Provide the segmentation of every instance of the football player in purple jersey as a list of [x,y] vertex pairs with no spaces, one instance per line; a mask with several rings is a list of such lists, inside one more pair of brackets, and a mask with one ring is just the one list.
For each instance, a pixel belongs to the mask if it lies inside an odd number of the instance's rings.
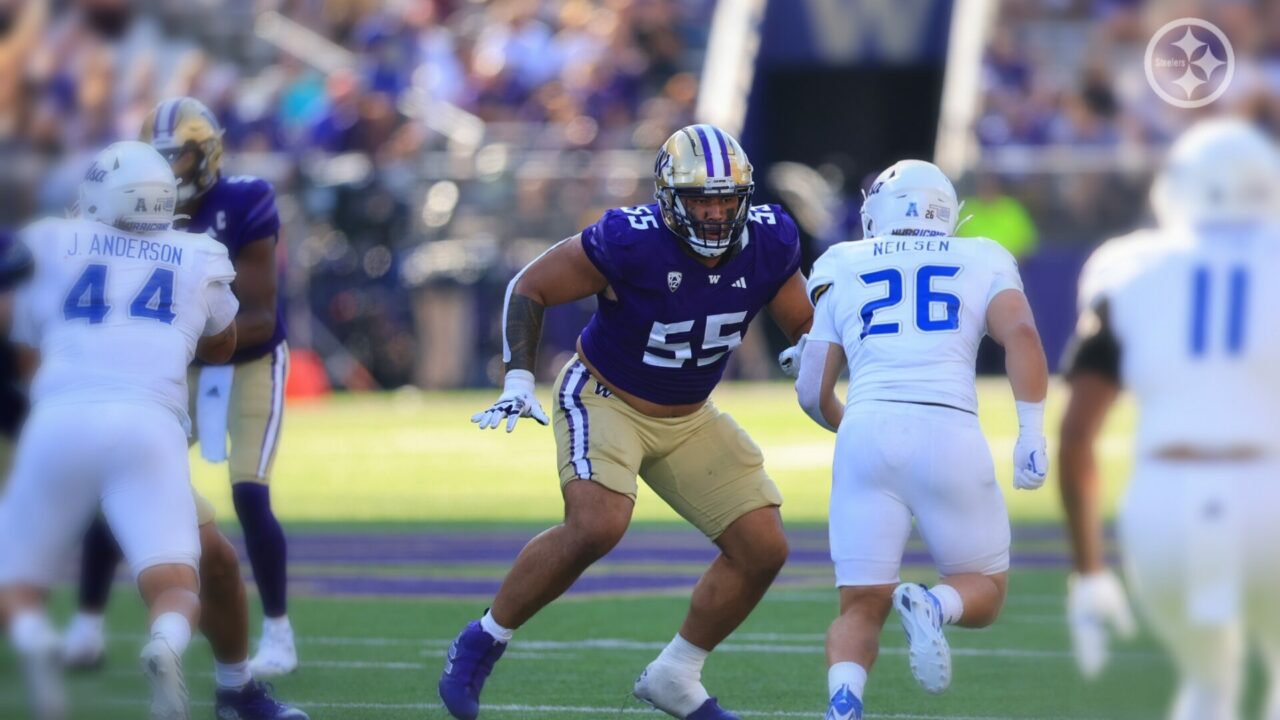
[[[237,275],[232,287],[241,307],[236,317],[237,346],[228,366],[191,366],[188,375],[194,436],[215,442],[230,436],[230,453],[222,448],[223,459],[229,459],[233,498],[264,607],[264,631],[257,656],[249,659],[249,612],[237,551],[217,528],[212,504],[196,492],[202,551],[200,572],[205,610],[201,624],[215,657],[218,718],[229,720],[306,720],[304,712],[275,701],[261,678],[291,673],[298,666],[293,636],[285,611],[286,546],[283,532],[270,507],[268,482],[280,433],[288,359],[283,312],[277,300],[276,245],[280,227],[272,184],[257,177],[221,176],[222,131],[213,113],[197,99],[181,97],[162,101],[145,120],[141,137],[168,159],[178,181],[178,215],[187,217],[180,225],[183,231],[208,234],[226,246]],[[82,560],[79,610],[64,638],[64,662],[74,669],[100,666],[105,649],[104,612],[121,553],[101,518],[87,532]],[[201,402],[219,402],[219,398],[196,398],[209,389],[220,391],[225,427],[201,429]],[[223,369],[223,384],[209,384],[202,379],[209,367]],[[202,453],[210,459],[210,449],[202,445]]]
[[[20,388],[20,362],[17,349],[4,339],[8,333],[8,328],[0,326],[0,487],[7,473],[11,450],[11,443],[16,440],[18,429],[25,414],[27,403],[25,394]],[[7,317],[12,300],[11,290],[31,272],[32,260],[24,245],[15,241],[8,233],[0,231],[0,318]]]
[[[477,718],[481,688],[516,629],[568,589],[583,572],[618,543],[631,521],[639,476],[677,512],[710,538],[722,551],[694,588],[690,609],[678,634],[635,682],[634,695],[675,717],[693,720],[736,719],[707,693],[699,679],[706,656],[750,614],[786,560],[788,549],[780,518],[781,495],[765,470],[761,451],[739,425],[708,399],[753,317],[765,307],[794,342],[810,327],[813,314],[800,269],[800,245],[795,223],[778,206],[751,206],[752,168],[739,142],[715,126],[700,124],[681,129],[665,142],[655,162],[656,204],[609,210],[597,223],[551,248],[512,278],[504,301],[505,388],[497,402],[471,419],[485,429],[505,424],[509,433],[521,416],[554,426],[566,521],[534,538],[521,552],[487,613],[464,628],[451,647],[438,690],[450,713],[461,720]],[[579,337],[576,356],[560,372],[550,419],[536,399],[533,374],[545,308],[595,295],[599,308]]]

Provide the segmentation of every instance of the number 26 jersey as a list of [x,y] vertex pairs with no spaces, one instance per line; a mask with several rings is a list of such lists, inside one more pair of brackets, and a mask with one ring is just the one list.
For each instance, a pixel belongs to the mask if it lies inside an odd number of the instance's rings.
[[846,401],[882,400],[940,404],[976,413],[975,363],[979,345],[985,333],[988,303],[1003,290],[1022,290],[1022,284],[1014,257],[991,239],[901,235],[838,243],[818,259],[808,283],[809,293],[816,306],[814,324],[808,339],[842,345],[848,361],[850,380]]

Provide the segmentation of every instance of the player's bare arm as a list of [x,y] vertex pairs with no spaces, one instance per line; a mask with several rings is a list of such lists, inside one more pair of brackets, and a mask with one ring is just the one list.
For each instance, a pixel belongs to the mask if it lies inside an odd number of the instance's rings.
[[1015,398],[1023,402],[1041,402],[1046,398],[1048,383],[1048,372],[1047,361],[1031,309],[1025,295],[1019,290],[1005,290],[992,299],[987,311],[988,334],[1006,350],[1006,368]]
[[1034,490],[1042,486],[1047,477],[1048,464],[1047,447],[1043,427],[1044,401],[1047,394],[1048,378],[1047,361],[1031,309],[1023,292],[1017,289],[1007,289],[998,293],[989,303],[987,311],[987,330],[989,335],[1006,350],[1006,371],[1013,391],[1019,422],[1019,435],[1014,447],[1014,486],[1018,489]]
[[1094,446],[1108,412],[1119,394],[1119,387],[1112,379],[1096,372],[1078,372],[1069,376],[1070,398],[1061,422],[1059,450],[1060,492],[1066,516],[1075,570],[1081,574],[1092,574],[1105,570],[1101,506],[1101,482]]
[[550,422],[535,397],[533,371],[535,367],[545,308],[578,300],[604,291],[609,284],[585,254],[580,235],[575,235],[557,244],[521,271],[509,284],[503,320],[504,356],[507,366],[503,395],[490,408],[471,417],[481,429],[496,428],[505,418],[507,431],[511,433],[520,417],[531,417],[544,426]]
[[1095,444],[1107,415],[1121,391],[1119,376],[1120,346],[1110,327],[1108,305],[1104,300],[1084,312],[1064,362],[1071,395],[1060,427],[1060,488],[1075,571],[1070,578],[1067,606],[1068,624],[1078,666],[1086,678],[1098,675],[1109,660],[1110,626],[1122,636],[1132,636],[1136,627],[1119,579],[1106,567],[1101,502],[1101,478],[1095,453]]
[[797,271],[783,285],[768,305],[769,314],[792,343],[798,343],[801,337],[809,330],[813,323],[813,307],[808,298],[806,291],[806,279],[801,272]]
[[608,283],[584,252],[580,235],[575,235],[559,243],[524,269],[515,280],[507,303],[504,321],[504,336],[511,353],[507,364],[508,370],[534,370],[545,308],[579,300],[604,291]]
[[214,335],[201,338],[197,345],[196,355],[199,360],[205,363],[214,365],[226,363],[230,360],[236,349],[238,340],[237,322],[233,322],[226,329]]
[[275,238],[267,237],[250,243],[241,250],[233,262],[236,272],[236,279],[232,287],[240,303],[240,310],[236,320],[238,343],[244,347],[253,347],[270,341],[275,331],[276,322],[277,282],[278,276],[275,257]]

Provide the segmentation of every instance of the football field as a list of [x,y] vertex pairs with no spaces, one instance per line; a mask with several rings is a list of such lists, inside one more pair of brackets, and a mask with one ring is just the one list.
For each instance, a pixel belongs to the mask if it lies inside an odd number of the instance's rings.
[[[302,669],[276,683],[279,694],[321,718],[447,718],[433,690],[448,642],[465,622],[479,616],[523,542],[557,520],[560,508],[550,430],[525,421],[514,434],[476,431],[467,418],[492,400],[487,392],[342,397],[290,407],[277,468],[276,503],[291,532],[291,615],[298,633]],[[919,691],[907,670],[903,636],[892,617],[866,697],[869,718],[1152,718],[1161,715],[1170,671],[1148,636],[1116,647],[1115,674],[1089,685],[1077,678],[1064,624],[1065,557],[1053,481],[1036,494],[1010,490],[1007,466],[1017,428],[1006,383],[982,385],[982,417],[1015,520],[1011,593],[1001,623],[985,631],[951,630],[956,677],[949,693],[936,698]],[[521,630],[486,688],[484,718],[561,718],[663,717],[629,697],[631,682],[679,627],[693,582],[715,553],[709,544],[645,490],[629,537],[569,593]],[[743,717],[820,718],[825,707],[823,634],[837,607],[826,549],[825,514],[832,436],[812,425],[795,406],[788,384],[727,385],[715,397],[762,445],[769,469],[783,490],[792,555],[777,584],[748,622],[711,657],[703,678],[709,690]],[[112,655],[103,673],[75,679],[74,690],[95,709],[84,717],[137,718],[146,692],[133,664],[144,626],[139,603],[123,583],[111,611]],[[1112,504],[1121,489],[1133,412],[1125,405],[1114,414],[1102,450]],[[211,663],[202,643],[189,652],[189,680],[200,717],[212,717]],[[234,518],[222,470],[194,459],[197,481],[227,521]],[[927,555],[913,540],[905,576],[923,581],[932,577]],[[4,696],[12,709],[16,691],[11,659],[4,659]],[[1054,429],[1063,398],[1054,392],[1047,426]]]

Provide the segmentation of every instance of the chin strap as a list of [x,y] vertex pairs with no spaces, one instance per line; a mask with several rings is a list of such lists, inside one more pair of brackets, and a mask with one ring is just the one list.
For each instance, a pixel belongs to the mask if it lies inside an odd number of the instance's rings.
[[[974,217],[974,214],[969,214],[958,221],[952,230],[953,235],[963,225]],[[960,202],[956,209],[957,216],[959,215],[963,209],[967,201],[960,201]]]

